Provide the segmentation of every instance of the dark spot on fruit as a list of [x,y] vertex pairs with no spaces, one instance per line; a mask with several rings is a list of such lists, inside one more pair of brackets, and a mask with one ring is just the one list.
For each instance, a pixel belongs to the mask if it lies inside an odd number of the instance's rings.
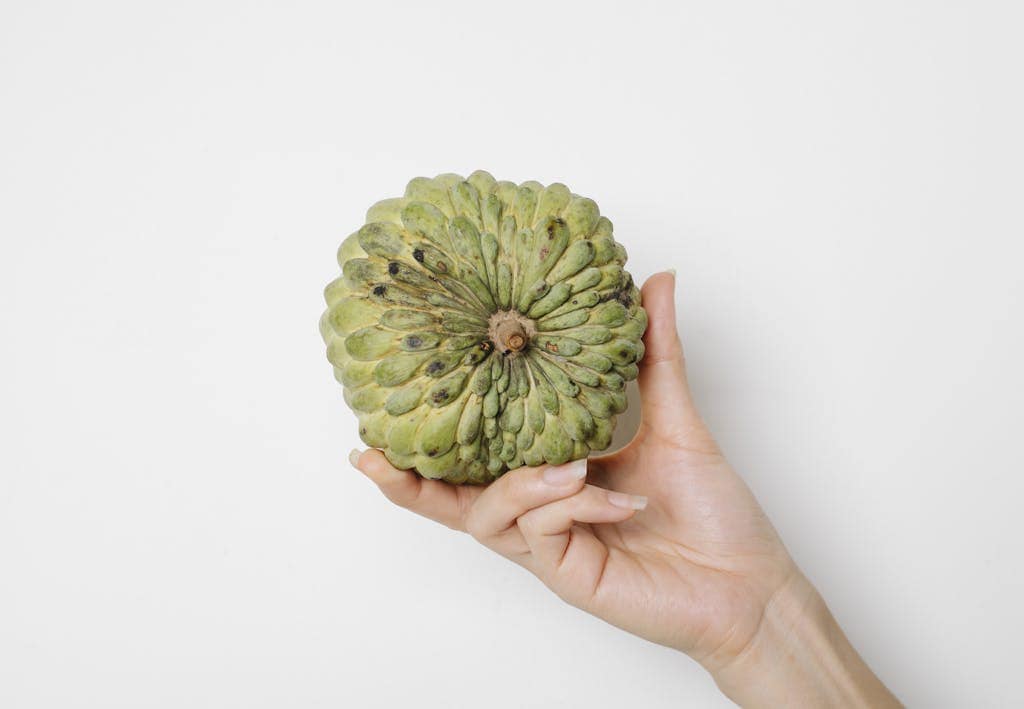
[[448,268],[447,264],[443,261],[439,261],[436,266],[437,269],[442,272],[447,272]]
[[385,295],[387,290],[386,286],[382,285],[377,285],[379,286],[374,287],[373,292],[374,295],[381,296]]
[[423,263],[425,255],[422,249],[417,248],[413,251],[413,255],[414,259],[418,262]]
[[485,341],[479,344],[482,351],[487,352],[491,351],[492,345],[489,341]]
[[438,360],[434,360],[428,364],[426,370],[428,374],[435,374],[443,370],[445,365],[442,361]]
[[548,223],[547,230],[548,238],[553,239],[555,235],[555,226],[564,227],[566,223],[562,218],[556,218]]
[[390,262],[388,266],[388,270],[390,275],[395,275],[399,272],[400,268],[399,263],[395,262]]
[[447,389],[443,389],[432,395],[432,399],[434,403],[439,404],[447,401],[450,395]]
[[553,343],[554,342],[550,342],[546,344],[546,349],[547,349],[552,352],[557,353],[559,350],[557,344]]
[[546,258],[550,251],[547,247],[543,247],[540,251],[540,257],[542,261]]
[[411,348],[418,348],[422,343],[422,339],[417,336],[408,336],[405,341],[407,346]]
[[432,448],[426,452],[429,458],[430,457],[436,457],[438,453],[438,451],[436,448]]
[[613,300],[617,301],[627,308],[631,307],[633,303],[633,299],[628,289],[618,289],[620,290],[608,291],[602,294],[599,300],[602,303],[608,302]]
[[578,304],[578,299],[573,299],[572,302],[573,306],[574,305]]
[[367,430],[365,427],[361,427],[359,430],[359,432],[361,436],[365,436],[367,432]]

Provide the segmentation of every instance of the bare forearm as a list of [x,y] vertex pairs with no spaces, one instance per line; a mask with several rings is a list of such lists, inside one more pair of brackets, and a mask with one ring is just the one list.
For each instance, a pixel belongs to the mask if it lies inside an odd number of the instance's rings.
[[720,667],[709,667],[719,686],[727,696],[744,707],[800,706],[805,707],[898,707],[902,705],[873,673],[849,642],[816,589],[803,576],[795,578],[773,598],[766,610],[758,633],[741,655]]

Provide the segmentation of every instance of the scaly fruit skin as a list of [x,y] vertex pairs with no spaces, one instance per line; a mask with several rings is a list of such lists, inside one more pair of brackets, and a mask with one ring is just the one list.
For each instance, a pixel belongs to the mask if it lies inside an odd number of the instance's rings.
[[319,327],[347,403],[358,416],[360,436],[367,445],[382,449],[393,466],[454,483],[486,483],[521,465],[560,464],[609,446],[616,416],[626,409],[625,383],[637,376],[647,318],[631,276],[623,269],[627,253],[612,237],[612,225],[592,200],[572,194],[565,185],[501,182],[479,170],[466,178],[452,174],[410,180],[404,197],[384,200],[369,208],[365,225],[343,241],[337,256],[343,274],[325,287],[327,307]]

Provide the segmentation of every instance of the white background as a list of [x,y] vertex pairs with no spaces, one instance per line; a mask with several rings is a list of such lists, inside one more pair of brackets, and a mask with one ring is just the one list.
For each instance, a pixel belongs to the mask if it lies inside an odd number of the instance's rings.
[[345,460],[358,438],[317,336],[322,286],[335,275],[334,250],[376,199],[400,194],[411,176],[487,169],[499,179],[561,181],[598,201],[628,249],[637,280],[666,267],[678,268],[680,318],[696,395],[710,425],[863,655],[900,697],[916,707],[1008,706],[1021,703],[1024,376],[1022,12],[1013,2],[478,3],[6,2],[0,19],[0,707],[715,707],[729,704],[689,658],[622,633],[561,603],[524,572],[463,537],[389,505]]

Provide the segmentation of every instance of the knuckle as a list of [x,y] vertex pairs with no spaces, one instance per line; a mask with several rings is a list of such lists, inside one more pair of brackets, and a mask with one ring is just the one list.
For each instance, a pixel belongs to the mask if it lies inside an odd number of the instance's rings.
[[379,487],[384,496],[391,502],[400,506],[405,506],[404,496],[397,490],[395,485],[387,483],[383,483]]
[[457,494],[457,519],[465,530],[467,527],[467,523],[475,506],[469,495]]
[[413,489],[409,481],[404,479],[384,481],[377,486],[388,500],[397,505],[403,507],[408,507],[414,503],[417,496],[417,491]]
[[508,498],[515,503],[522,504],[531,498],[531,492],[535,487],[537,476],[534,474],[523,474],[517,476],[513,481],[507,494]]
[[536,468],[520,468],[506,473],[498,480],[498,490],[503,497],[507,499],[518,499],[528,487],[532,478],[534,477],[531,473]]
[[524,536],[537,536],[540,532],[540,517],[536,510],[531,510],[517,518],[516,523],[520,530]]
[[466,531],[470,536],[479,541],[484,538],[486,533],[480,515],[476,510],[476,506],[472,506],[466,513],[464,523]]

